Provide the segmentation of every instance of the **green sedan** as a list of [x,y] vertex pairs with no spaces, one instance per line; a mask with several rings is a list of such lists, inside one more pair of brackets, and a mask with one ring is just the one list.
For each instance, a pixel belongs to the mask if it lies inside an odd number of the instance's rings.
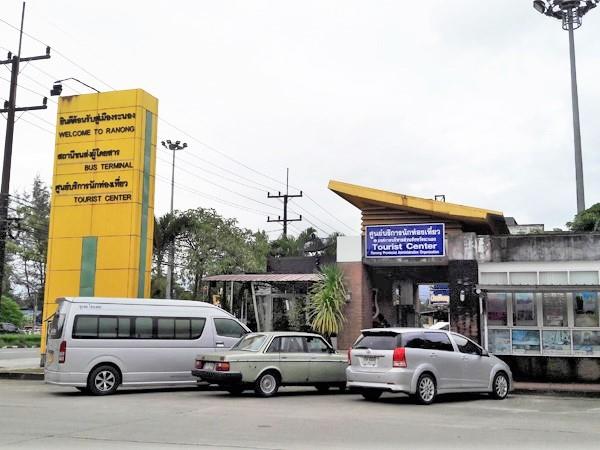
[[347,357],[337,353],[319,334],[293,332],[259,332],[245,335],[229,350],[198,355],[192,374],[202,381],[218,385],[233,394],[238,394],[248,389],[253,389],[258,396],[270,397],[276,394],[280,386],[299,385],[311,385],[324,392],[333,386],[343,390],[346,384],[345,370],[347,366]]

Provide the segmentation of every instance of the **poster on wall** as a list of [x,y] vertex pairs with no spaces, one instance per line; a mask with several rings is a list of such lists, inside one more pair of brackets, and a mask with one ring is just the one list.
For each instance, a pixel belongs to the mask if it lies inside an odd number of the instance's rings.
[[573,354],[578,355],[596,355],[600,354],[600,332],[596,331],[586,330],[582,330],[580,331],[573,331]]
[[417,257],[441,257],[445,256],[445,228],[443,223],[436,223],[432,224],[411,224],[367,226],[365,233],[365,258],[394,258]]
[[566,355],[571,354],[571,338],[570,331],[566,330],[545,330],[542,332],[543,336],[543,353],[546,355]]
[[539,330],[512,330],[512,348],[513,354],[540,354],[540,334]]

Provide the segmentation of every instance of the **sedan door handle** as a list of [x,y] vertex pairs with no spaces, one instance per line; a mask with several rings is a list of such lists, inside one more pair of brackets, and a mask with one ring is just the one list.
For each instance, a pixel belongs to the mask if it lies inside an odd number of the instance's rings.
[[216,347],[225,347],[224,342],[216,342]]
[[435,358],[437,358],[437,354],[433,353],[432,354],[431,352],[430,357]]
[[279,358],[284,359],[288,359],[288,357],[286,356],[282,356]]

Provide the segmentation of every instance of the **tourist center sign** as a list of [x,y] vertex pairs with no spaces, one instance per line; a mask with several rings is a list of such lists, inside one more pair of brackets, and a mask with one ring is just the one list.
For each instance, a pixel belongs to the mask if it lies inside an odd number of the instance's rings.
[[443,223],[435,223],[433,224],[409,224],[389,225],[367,226],[365,234],[365,258],[394,258],[417,257],[441,257],[445,256],[445,228]]

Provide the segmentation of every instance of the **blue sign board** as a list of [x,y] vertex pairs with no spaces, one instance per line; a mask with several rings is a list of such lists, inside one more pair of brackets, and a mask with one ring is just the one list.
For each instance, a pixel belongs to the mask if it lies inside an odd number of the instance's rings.
[[445,256],[445,231],[444,224],[412,224],[392,225],[370,226],[366,226],[365,247],[365,257],[370,258],[394,258],[417,257],[440,257]]

